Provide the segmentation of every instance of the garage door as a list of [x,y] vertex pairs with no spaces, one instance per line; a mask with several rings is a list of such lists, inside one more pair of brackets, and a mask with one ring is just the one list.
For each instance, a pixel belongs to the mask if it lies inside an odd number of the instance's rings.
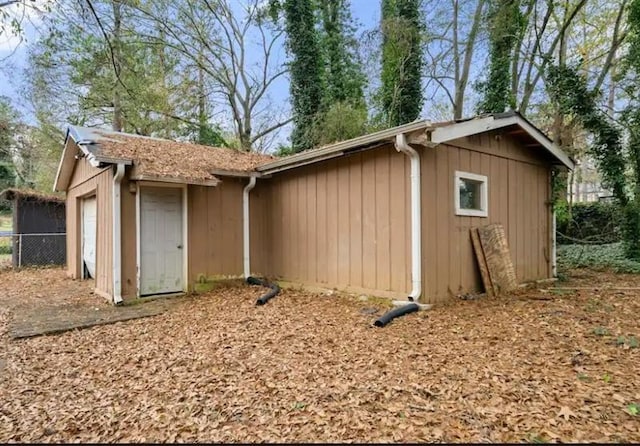
[[140,207],[140,295],[149,295],[178,292],[183,291],[183,233],[182,210],[182,189],[162,187],[141,187]]
[[82,258],[88,274],[90,278],[95,278],[96,258],[96,237],[97,233],[96,218],[97,213],[96,198],[94,197],[83,200],[82,213]]

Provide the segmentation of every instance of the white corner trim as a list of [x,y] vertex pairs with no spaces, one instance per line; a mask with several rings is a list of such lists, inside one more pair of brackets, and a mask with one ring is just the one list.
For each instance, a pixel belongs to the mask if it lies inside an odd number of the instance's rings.
[[[484,217],[488,217],[488,176],[460,171],[455,171],[454,180],[454,203],[455,215],[462,216]],[[481,209],[468,209],[460,207],[460,202],[459,183],[461,179],[466,179],[479,182],[481,183]]]
[[183,250],[183,290],[186,294],[189,289],[189,275],[188,277],[189,270],[188,266],[189,260],[189,256],[188,249],[189,251],[188,224],[188,185],[184,184],[182,190],[182,201],[183,221],[182,230],[183,244],[182,242]]

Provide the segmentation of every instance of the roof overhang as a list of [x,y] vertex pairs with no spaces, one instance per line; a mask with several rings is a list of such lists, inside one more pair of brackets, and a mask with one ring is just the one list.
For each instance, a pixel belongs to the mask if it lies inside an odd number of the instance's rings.
[[132,165],[133,161],[129,159],[119,159],[106,157],[96,156],[90,148],[94,144],[93,140],[82,139],[73,127],[69,127],[66,133],[63,150],[54,183],[53,190],[59,192],[66,191],[72,176],[75,162],[80,158],[86,158],[91,166],[97,168],[102,168],[108,165],[117,164]]
[[289,156],[285,158],[259,166],[256,170],[261,173],[268,174],[334,158],[339,157],[359,149],[376,147],[382,144],[393,141],[398,133],[408,134],[427,129],[430,125],[430,121],[417,121],[411,123],[361,136],[356,138]]
[[265,175],[339,157],[355,151],[371,149],[394,141],[396,135],[405,134],[410,144],[432,147],[461,138],[513,126],[517,126],[545,150],[560,163],[570,169],[574,168],[574,161],[549,139],[546,135],[517,112],[502,113],[444,124],[437,124],[433,125],[428,121],[418,121],[384,130],[316,149],[299,153],[258,167],[257,171]]
[[552,156],[569,169],[573,169],[575,165],[574,161],[556,145],[540,130],[519,114],[511,111],[510,113],[498,114],[470,120],[436,128],[431,131],[431,143],[438,144],[449,142],[457,139],[516,125],[551,154]]

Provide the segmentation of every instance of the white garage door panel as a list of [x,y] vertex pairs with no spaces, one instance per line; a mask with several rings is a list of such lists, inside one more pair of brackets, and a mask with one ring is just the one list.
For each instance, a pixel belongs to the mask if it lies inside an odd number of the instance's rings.
[[87,268],[90,277],[95,279],[96,259],[97,211],[96,197],[84,199],[83,201],[82,214],[82,255],[83,261]]
[[141,244],[140,267],[140,294],[145,295],[178,292],[183,290],[183,261],[182,190],[177,188],[148,188],[141,188],[140,217]]

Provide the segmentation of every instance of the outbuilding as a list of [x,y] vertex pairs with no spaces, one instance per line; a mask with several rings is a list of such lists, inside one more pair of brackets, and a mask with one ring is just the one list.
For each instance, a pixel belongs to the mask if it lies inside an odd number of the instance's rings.
[[13,267],[52,265],[64,265],[66,260],[65,229],[65,202],[64,198],[29,189],[10,188],[0,192],[0,198],[12,202],[12,261]]
[[555,248],[551,194],[552,169],[573,169],[573,161],[537,128],[516,112],[443,123],[415,122],[279,159],[263,155],[78,127],[69,127],[54,189],[67,193],[67,265],[72,278],[95,277],[97,292],[117,303],[127,298],[189,291],[200,277],[263,275],[277,280],[394,298],[410,298],[429,304],[483,289],[469,234],[471,228],[499,222],[504,227],[519,283],[554,276]]

